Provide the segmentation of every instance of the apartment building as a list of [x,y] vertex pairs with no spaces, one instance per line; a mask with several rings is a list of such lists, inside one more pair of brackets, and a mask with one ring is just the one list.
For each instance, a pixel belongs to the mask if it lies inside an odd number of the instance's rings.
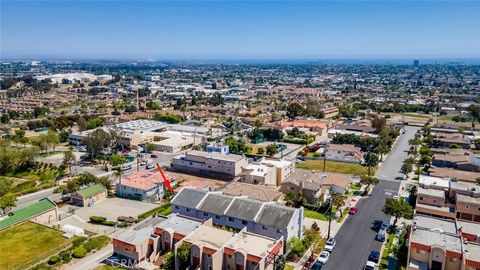
[[276,168],[272,165],[263,164],[256,162],[247,165],[247,166],[242,168],[242,172],[240,175],[240,181],[251,184],[263,184],[277,186],[277,173]]
[[442,149],[438,150],[433,148],[434,153],[432,161],[432,165],[438,167],[454,168],[458,170],[465,171],[480,172],[480,158],[475,156],[473,152],[467,150],[461,149]]
[[154,173],[146,171],[140,171],[132,173],[127,176],[122,178],[116,185],[117,189],[116,190],[117,196],[137,200],[144,201],[155,202],[162,198],[164,194],[164,185],[163,180],[158,173]]
[[226,155],[214,152],[209,153],[200,151],[193,150],[172,158],[171,168],[175,171],[194,174],[208,175],[214,177],[231,179],[238,175],[242,172],[242,168],[248,166],[248,161],[244,156],[231,154]]
[[428,176],[421,176],[417,196],[417,201],[416,212],[441,218],[458,219],[477,222],[480,222],[480,190],[477,185],[469,182],[456,181]]
[[246,228],[250,232],[278,239],[282,238],[287,240],[294,236],[302,239],[303,229],[303,208],[294,208],[276,204],[272,202],[266,202],[244,197],[236,197],[224,194],[220,192],[209,192],[197,189],[185,188],[174,197],[171,202],[174,213],[204,220],[212,219],[213,225],[225,226],[239,230]]
[[470,233],[474,231],[478,233],[480,230],[480,224],[445,219],[417,214],[414,218],[414,223],[410,232],[409,239],[409,244],[407,270],[421,269],[444,270],[472,270],[479,269],[480,265],[480,245],[478,241],[471,241],[474,239],[466,237]]
[[[274,270],[273,257],[283,254],[283,243],[282,239],[276,239],[258,235],[248,232],[244,229],[238,233],[234,233],[214,227],[211,221],[207,221],[190,234],[175,244],[176,251],[184,242],[190,243],[190,266],[196,269],[208,270],[215,269],[221,269],[270,270]],[[176,269],[180,269],[178,261],[176,263]]]

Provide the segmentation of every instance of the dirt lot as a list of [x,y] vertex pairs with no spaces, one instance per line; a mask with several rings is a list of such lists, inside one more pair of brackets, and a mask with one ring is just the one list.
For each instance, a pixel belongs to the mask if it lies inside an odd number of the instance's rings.
[[[167,171],[165,172],[168,178],[173,178],[177,181],[181,181],[181,187],[187,187],[202,188],[206,186],[210,187],[213,191],[224,185],[228,183],[227,181],[216,180],[214,179],[191,175],[175,172]],[[175,190],[178,191],[180,190]]]

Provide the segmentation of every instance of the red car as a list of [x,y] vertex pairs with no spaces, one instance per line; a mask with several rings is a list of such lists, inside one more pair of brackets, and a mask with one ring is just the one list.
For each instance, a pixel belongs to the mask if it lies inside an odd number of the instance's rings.
[[349,211],[350,216],[351,215],[355,215],[358,211],[358,208],[354,207],[351,207]]

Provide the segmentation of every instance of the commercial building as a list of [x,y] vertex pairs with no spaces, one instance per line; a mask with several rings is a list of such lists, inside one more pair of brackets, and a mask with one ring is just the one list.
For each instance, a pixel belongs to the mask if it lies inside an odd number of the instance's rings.
[[294,236],[302,239],[303,225],[303,208],[294,208],[248,198],[244,197],[236,197],[223,194],[220,192],[209,192],[202,190],[185,188],[176,195],[171,201],[173,212],[176,213],[199,219],[206,220],[211,218],[214,225],[230,227],[239,230],[246,228],[247,231],[278,239],[282,237],[287,240]]
[[97,184],[81,189],[77,192],[73,192],[70,196],[70,204],[83,207],[89,206],[88,207],[92,206],[96,203],[100,202],[107,199],[107,191],[106,187],[101,184]]
[[214,152],[209,153],[200,151],[193,150],[172,158],[171,168],[175,171],[194,174],[208,175],[208,176],[220,178],[231,179],[240,174],[242,170],[242,167],[246,167],[248,163],[247,159],[241,155],[229,154],[226,155]]

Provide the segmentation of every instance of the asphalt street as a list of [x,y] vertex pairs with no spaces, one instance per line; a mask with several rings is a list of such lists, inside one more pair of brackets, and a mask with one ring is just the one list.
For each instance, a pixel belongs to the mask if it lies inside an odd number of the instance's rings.
[[355,216],[349,216],[336,236],[337,243],[335,248],[330,257],[328,262],[323,269],[326,270],[350,270],[363,269],[371,250],[380,250],[383,243],[375,240],[376,231],[374,229],[374,225],[375,221],[379,221],[388,220],[388,217],[381,210],[387,196],[392,196],[396,194],[400,185],[400,180],[394,180],[404,175],[400,171],[403,161],[407,156],[407,152],[409,148],[408,140],[413,138],[418,128],[414,127],[407,127],[406,133],[402,134],[389,155],[381,165],[375,176],[381,181],[373,190],[369,198],[361,199],[357,204],[359,211]]

